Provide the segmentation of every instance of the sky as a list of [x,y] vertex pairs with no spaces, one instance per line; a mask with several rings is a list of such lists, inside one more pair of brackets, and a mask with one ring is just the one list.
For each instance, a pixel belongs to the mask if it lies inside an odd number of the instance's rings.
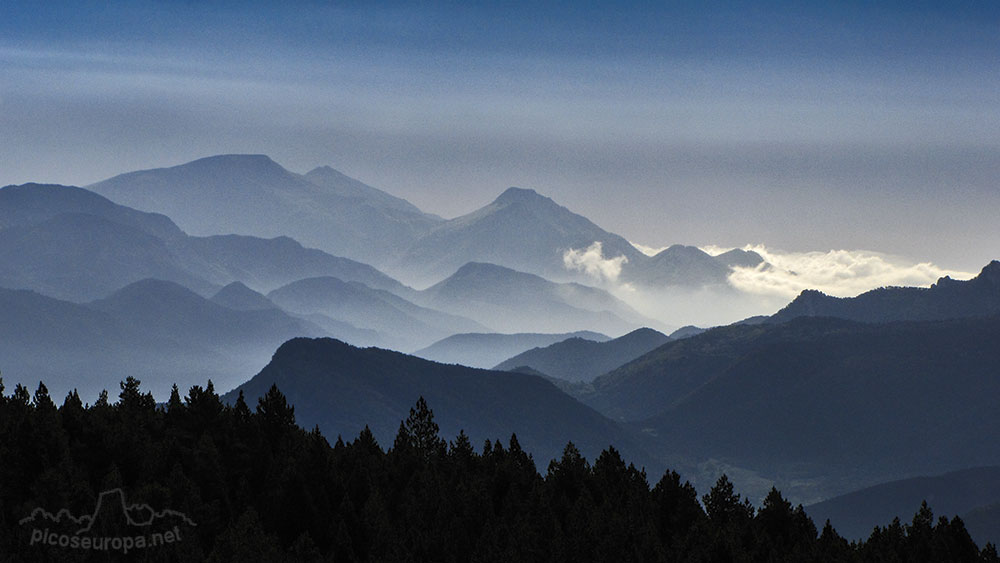
[[1000,255],[1000,8],[997,2],[774,2],[618,3],[562,2],[545,4],[305,2],[28,2],[8,1],[0,5],[0,185],[32,181],[85,185],[126,171],[174,165],[218,153],[263,153],[297,173],[325,164],[447,218],[485,206],[508,186],[531,187],[610,230],[651,248],[679,244],[766,248],[802,256],[837,256],[836,251],[865,251],[972,273]]

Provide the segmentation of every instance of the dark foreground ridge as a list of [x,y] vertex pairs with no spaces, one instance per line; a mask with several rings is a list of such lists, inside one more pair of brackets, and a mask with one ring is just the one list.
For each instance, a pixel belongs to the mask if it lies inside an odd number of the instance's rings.
[[626,463],[613,447],[602,452],[591,465],[571,443],[541,475],[514,435],[505,441],[486,441],[478,453],[464,433],[445,442],[424,399],[417,400],[388,450],[379,445],[367,428],[349,444],[338,438],[332,447],[317,429],[309,433],[296,425],[294,409],[274,386],[250,408],[241,393],[232,406],[224,404],[211,386],[193,386],[183,400],[175,388],[167,405],[159,405],[131,378],[122,383],[118,401],[112,404],[104,392],[91,407],[72,392],[58,408],[41,384],[33,396],[20,384],[9,397],[0,392],[0,561],[88,560],[89,556],[51,545],[31,545],[18,523],[37,506],[51,512],[95,505],[99,492],[121,488],[135,502],[170,507],[198,524],[185,531],[184,539],[143,554],[153,560],[178,561],[990,561],[1000,561],[992,544],[979,551],[959,518],[935,518],[925,504],[907,525],[897,519],[862,542],[848,543],[828,524],[819,531],[800,506],[794,508],[774,489],[758,510],[739,496],[724,475],[702,499],[676,472],[666,472],[651,489],[645,473]]

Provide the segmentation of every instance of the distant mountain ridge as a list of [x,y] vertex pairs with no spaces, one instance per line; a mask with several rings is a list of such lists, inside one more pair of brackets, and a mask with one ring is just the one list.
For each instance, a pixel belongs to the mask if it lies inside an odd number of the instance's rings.
[[532,273],[557,281],[568,281],[580,277],[564,267],[563,254],[566,250],[587,248],[596,241],[603,243],[605,255],[611,257],[623,255],[630,260],[639,260],[643,256],[626,239],[602,229],[590,221],[532,190],[512,187],[506,190],[491,203],[478,210],[438,225],[415,242],[392,268],[394,272],[410,274],[418,283],[429,283],[444,278],[468,262],[485,262],[520,271]]
[[419,306],[389,292],[370,288],[358,282],[347,282],[334,277],[324,276],[296,281],[268,293],[267,298],[285,310],[304,315],[319,313],[351,324],[359,328],[375,330],[385,338],[385,343],[395,349],[409,350],[426,346],[434,341],[458,332],[484,329],[482,325],[468,318]]
[[535,348],[508,359],[494,367],[495,370],[508,371],[526,366],[552,377],[574,382],[589,382],[595,378],[647,353],[672,339],[667,336],[650,328],[641,328],[615,339],[604,342],[596,342],[577,337],[568,339],[543,348]]
[[160,280],[142,280],[94,303],[78,304],[51,298],[32,291],[0,289],[0,359],[5,383],[24,382],[30,389],[43,379],[54,397],[60,397],[76,387],[86,400],[93,401],[101,389],[116,390],[119,382],[140,372],[148,388],[161,400],[165,400],[173,382],[183,388],[195,384],[203,385],[210,377],[222,388],[234,386],[265,364],[274,348],[290,338],[298,336],[321,336],[329,334],[314,324],[290,316],[279,310],[238,311],[214,303],[177,284]]
[[234,281],[239,281],[257,290],[268,291],[301,278],[329,275],[406,295],[413,294],[412,290],[369,265],[304,247],[288,236],[269,239],[235,235],[192,237],[185,234],[168,217],[139,211],[113,203],[104,197],[80,188],[68,186],[26,184],[0,188],[0,287],[34,289],[54,297],[81,302],[102,298],[126,285],[147,278],[175,281],[207,296]]
[[139,228],[113,221],[101,216],[82,213],[62,213],[32,224],[14,226],[0,231],[0,286],[15,289],[32,289],[57,298],[83,302],[103,297],[127,284],[150,277],[173,281],[204,293],[214,292],[216,286],[186,268],[170,250],[167,242]]
[[327,168],[318,168],[305,175],[293,174],[264,155],[218,155],[171,167],[130,172],[87,186],[92,190],[130,207],[166,213],[188,232],[203,236],[232,233],[269,238],[287,235],[307,245],[341,256],[378,264],[397,254],[414,239],[441,221],[392,196]]
[[714,257],[695,247],[674,245],[652,257],[646,256],[624,238],[601,228],[586,218],[575,213],[533,190],[513,187],[506,190],[491,203],[473,212],[438,225],[416,241],[390,269],[396,275],[410,279],[419,286],[433,283],[467,263],[491,263],[515,270],[534,274],[559,282],[575,281],[600,282],[567,262],[568,251],[584,252],[599,242],[603,260],[622,259],[620,280],[645,287],[725,285],[732,266],[754,267],[763,262],[763,258],[755,252],[736,249]]
[[646,318],[624,303],[603,290],[575,283],[555,283],[536,275],[517,271],[493,264],[481,263],[467,263],[446,279],[420,292],[418,303],[456,314],[465,314],[499,332],[519,332],[523,331],[560,333],[583,329],[612,334],[622,334],[645,325],[656,325],[656,321]]
[[241,282],[235,281],[224,287],[209,300],[215,303],[236,310],[261,310],[278,309],[278,307],[265,296],[249,288]]
[[895,287],[876,289],[852,298],[842,298],[832,297],[815,290],[804,291],[787,306],[771,317],[770,321],[777,323],[804,316],[827,316],[869,323],[880,323],[896,321],[936,320],[993,315],[1000,314],[1000,261],[994,260],[983,268],[979,275],[967,281],[954,280],[945,276],[929,288]]
[[671,245],[654,256],[632,261],[623,266],[621,280],[646,287],[725,285],[731,269],[727,261],[729,257],[721,259],[711,256],[697,247],[680,245]]
[[64,214],[85,214],[97,216],[113,222],[137,229],[158,238],[167,241],[184,236],[183,231],[175,225],[171,219],[161,214],[142,212],[115,203],[97,194],[79,187],[50,184],[27,183],[22,185],[10,185],[0,189],[0,230],[16,226],[27,226],[43,222]]

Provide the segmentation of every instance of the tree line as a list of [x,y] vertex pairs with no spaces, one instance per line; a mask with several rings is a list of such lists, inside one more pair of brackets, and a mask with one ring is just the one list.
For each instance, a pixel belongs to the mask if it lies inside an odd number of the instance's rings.
[[321,562],[379,561],[450,562],[534,561],[715,562],[737,561],[898,562],[1000,562],[993,544],[979,549],[958,517],[936,519],[926,503],[907,524],[897,520],[875,529],[865,541],[847,542],[827,522],[819,530],[800,505],[794,507],[774,488],[758,508],[736,493],[725,475],[701,499],[692,485],[670,470],[652,485],[645,472],[626,462],[612,446],[590,463],[571,442],[541,473],[513,434],[506,442],[487,440],[478,452],[463,431],[451,441],[443,439],[429,407],[421,397],[400,426],[394,442],[384,449],[366,428],[349,443],[338,437],[332,446],[316,427],[309,432],[296,425],[294,409],[275,385],[251,408],[241,393],[232,406],[223,403],[211,384],[192,387],[183,398],[175,385],[167,404],[158,405],[135,378],[128,378],[114,403],[104,391],[92,405],[84,403],[74,390],[57,406],[42,383],[33,394],[20,384],[7,396],[0,379],[0,561],[115,561],[115,554],[75,551],[53,546],[30,545],[19,522],[35,508],[83,510],[93,507],[100,492],[122,487],[134,501],[182,512],[198,525],[184,531],[184,540],[167,547],[128,555],[128,560],[162,561]]

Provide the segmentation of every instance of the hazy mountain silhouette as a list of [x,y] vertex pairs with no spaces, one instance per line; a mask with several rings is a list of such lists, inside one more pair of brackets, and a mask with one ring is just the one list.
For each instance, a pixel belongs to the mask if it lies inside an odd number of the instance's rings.
[[727,253],[724,258],[714,257],[693,246],[674,245],[663,250],[654,256],[632,262],[624,267],[621,276],[622,281],[646,287],[725,285],[731,269],[728,263],[733,256]]
[[115,203],[99,195],[79,187],[30,183],[18,186],[11,185],[0,189],[0,230],[15,226],[29,226],[49,220],[66,213],[86,214],[101,217],[109,221],[137,229],[166,241],[181,237],[185,234],[166,216],[154,213],[141,212]]
[[714,257],[716,261],[731,267],[756,267],[764,262],[763,256],[753,251],[749,251],[740,249],[733,249],[715,256]]
[[613,334],[622,334],[644,325],[657,324],[652,320],[644,317],[606,291],[574,283],[555,283],[538,276],[491,264],[469,263],[444,280],[421,292],[418,303],[457,314],[464,314],[500,332],[518,332],[523,331],[559,333],[584,329]]
[[221,155],[201,159],[174,167],[131,172],[88,186],[92,190],[131,207],[164,213],[170,216],[188,233],[202,236],[231,233],[269,237],[288,235],[305,244],[341,256],[378,264],[393,255],[441,220],[400,204],[398,198],[386,198],[377,190],[332,171],[319,169],[306,176],[291,173],[264,155]]
[[486,369],[506,359],[533,348],[542,347],[571,338],[576,337],[598,342],[610,340],[607,335],[590,331],[579,331],[570,333],[516,333],[512,334],[490,333],[465,333],[452,335],[414,353],[418,357],[446,364],[457,364]]
[[88,304],[93,308],[113,314],[119,319],[136,328],[142,327],[147,334],[153,334],[165,339],[194,343],[207,341],[221,343],[265,343],[274,340],[276,334],[285,335],[286,339],[296,335],[319,335],[324,333],[318,327],[290,316],[283,311],[275,309],[238,311],[214,303],[175,283],[152,279],[148,279],[131,284],[108,297]]
[[566,269],[563,259],[564,252],[571,249],[584,249],[596,242],[602,242],[604,256],[611,258],[623,255],[630,261],[642,260],[644,256],[623,238],[602,229],[584,217],[574,213],[530,189],[509,188],[490,204],[476,211],[440,224],[413,244],[398,263],[389,269],[399,277],[408,276],[417,284],[425,285],[444,278],[468,262],[486,262],[560,281],[578,279],[582,275]]
[[[1000,502],[1000,467],[983,467],[952,472],[943,475],[903,479],[877,485],[843,495],[806,507],[807,511],[814,521],[821,522],[829,519],[840,534],[849,539],[867,538],[876,525],[883,526],[897,516],[904,521],[920,508],[921,502],[926,501],[937,514],[958,515],[964,519],[967,514],[978,509],[982,511]],[[994,539],[973,535],[973,539],[982,545]],[[993,538],[1000,536],[1000,529],[994,529]]]
[[63,213],[33,224],[16,226],[0,231],[0,287],[33,289],[54,297],[80,302],[102,297],[126,284],[150,277],[171,280],[205,293],[213,292],[217,287],[181,266],[164,241],[138,228],[111,221],[100,216],[80,213]]
[[64,186],[25,185],[0,189],[0,245],[0,286],[38,290],[51,296],[83,302],[103,297],[128,284],[150,277],[178,282],[204,295],[212,295],[222,286],[238,280],[259,291],[268,291],[302,278],[329,275],[410,296],[414,291],[366,264],[307,248],[287,236],[270,239],[232,235],[201,237],[188,237],[165,216],[140,212],[115,204],[103,197],[80,188]]
[[428,217],[439,222],[444,220],[434,215],[425,213],[408,201],[367,185],[340,172],[328,166],[320,166],[306,173],[304,177],[314,184],[328,189],[335,194],[347,198],[354,199],[369,205],[374,204],[386,212],[397,211],[396,215],[389,214],[402,220],[412,220],[413,215]]
[[294,336],[319,336],[328,334],[312,323],[294,318],[279,310],[255,311],[238,311],[215,304],[174,283],[155,280],[144,280],[125,288],[105,299],[83,305],[55,299],[30,291],[0,290],[0,359],[5,383],[24,382],[29,388],[44,380],[55,398],[76,387],[91,402],[101,389],[116,390],[119,382],[130,376],[141,375],[145,386],[164,401],[173,382],[183,389],[211,378],[221,387],[234,386],[265,364],[276,346]]
[[220,235],[207,237],[185,237],[173,243],[170,247],[182,265],[190,271],[198,273],[213,283],[225,285],[237,280],[262,292],[270,291],[294,281],[311,277],[332,276],[348,281],[357,281],[373,288],[384,289],[403,296],[410,295],[415,291],[367,264],[341,257],[333,256],[317,249],[303,247],[299,242],[285,236],[268,239],[236,235]]
[[523,367],[529,367],[549,376],[575,382],[587,382],[628,362],[646,353],[671,340],[668,336],[649,328],[641,328],[618,338],[604,342],[596,342],[577,337],[572,338],[541,348],[535,348],[517,355],[497,365],[492,369],[508,371]]
[[244,311],[278,309],[278,307],[265,296],[257,292],[252,290],[242,283],[237,281],[230,284],[224,287],[209,300],[214,303],[231,309]]
[[880,323],[903,320],[932,320],[1000,314],[1000,261],[993,261],[984,267],[979,275],[968,281],[953,280],[949,277],[943,277],[929,288],[903,287],[882,288],[870,291],[853,298],[840,298],[829,296],[814,290],[803,291],[793,302],[771,317],[771,322],[784,322],[793,318],[811,316],[834,317],[870,323]]
[[318,313],[363,328],[375,330],[396,349],[415,349],[455,333],[484,329],[482,325],[458,315],[452,315],[416,305],[387,291],[372,289],[358,282],[348,282],[332,277],[319,277],[297,281],[270,292],[268,298],[282,308],[298,314]]
[[485,439],[508,439],[512,433],[542,468],[548,460],[559,456],[567,441],[572,440],[585,455],[591,455],[612,444],[637,463],[649,465],[649,459],[627,432],[614,423],[556,389],[551,383],[537,376],[481,370],[461,366],[440,364],[400,353],[374,348],[360,349],[332,339],[296,339],[282,345],[265,368],[252,379],[223,397],[232,403],[238,390],[243,390],[246,397],[262,397],[275,382],[295,409],[296,421],[306,427],[317,425],[326,436],[356,436],[367,424],[384,448],[391,445],[400,424],[418,398],[423,396],[434,412],[442,436],[456,436],[463,428],[474,444],[482,444]]

